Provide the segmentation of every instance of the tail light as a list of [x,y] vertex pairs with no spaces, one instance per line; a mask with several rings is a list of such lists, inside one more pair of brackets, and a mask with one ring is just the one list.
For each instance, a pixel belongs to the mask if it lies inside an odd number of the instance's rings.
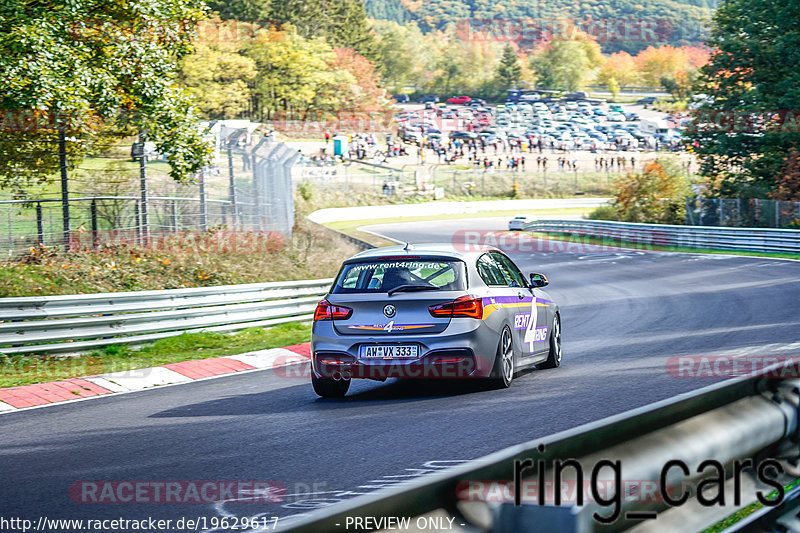
[[483,315],[483,306],[482,299],[471,296],[462,296],[452,302],[428,307],[431,316],[444,318],[453,317],[466,317],[470,318],[481,319]]
[[331,305],[327,300],[323,300],[318,303],[314,313],[314,322],[319,321],[337,319],[347,320],[351,315],[353,310],[350,308],[342,306]]

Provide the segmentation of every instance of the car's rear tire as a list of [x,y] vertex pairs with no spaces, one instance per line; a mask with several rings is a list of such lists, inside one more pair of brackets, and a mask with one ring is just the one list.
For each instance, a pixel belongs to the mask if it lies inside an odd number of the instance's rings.
[[349,388],[351,380],[347,379],[335,380],[331,378],[319,378],[312,375],[312,385],[314,390],[320,397],[327,398],[341,398],[345,396]]
[[550,347],[547,360],[540,365],[540,368],[546,369],[560,367],[562,356],[561,335],[560,318],[557,313],[554,317],[549,343]]
[[510,329],[506,326],[501,333],[494,364],[491,375],[488,381],[493,388],[509,388],[514,378],[515,367],[513,343],[513,339]]

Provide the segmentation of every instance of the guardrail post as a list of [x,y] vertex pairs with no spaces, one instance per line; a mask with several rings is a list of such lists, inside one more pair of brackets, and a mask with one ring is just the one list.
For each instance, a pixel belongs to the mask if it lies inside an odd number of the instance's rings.
[[90,206],[91,232],[92,232],[92,245],[94,249],[97,249],[99,240],[98,230],[97,209],[97,204],[95,199],[92,199]]
[[44,246],[44,234],[43,213],[42,209],[41,202],[36,202],[36,211],[37,233],[37,242],[40,246]]

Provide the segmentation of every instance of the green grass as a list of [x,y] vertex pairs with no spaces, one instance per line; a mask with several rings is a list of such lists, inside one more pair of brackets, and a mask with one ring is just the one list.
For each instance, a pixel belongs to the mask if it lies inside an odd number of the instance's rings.
[[[763,507],[763,505],[758,501],[756,501],[751,504],[743,508],[703,531],[702,533],[719,533],[732,526]],[[797,479],[792,482],[784,486],[785,493],[799,484],[800,484],[800,479]],[[765,497],[772,501],[777,495],[777,491],[774,491]]]
[[530,235],[540,238],[593,245],[611,246],[644,250],[674,252],[731,255],[786,259],[800,260],[800,254],[723,250],[670,246],[659,246],[640,242],[607,238],[600,238],[581,235],[574,235],[567,233],[558,233],[526,232]]
[[290,323],[268,328],[252,328],[231,334],[211,332],[187,333],[159,340],[137,350],[125,345],[110,345],[101,350],[79,356],[0,356],[0,388],[53,381],[83,376],[137,369],[190,360],[203,359],[231,355],[307,342],[310,340],[311,328],[310,323]]

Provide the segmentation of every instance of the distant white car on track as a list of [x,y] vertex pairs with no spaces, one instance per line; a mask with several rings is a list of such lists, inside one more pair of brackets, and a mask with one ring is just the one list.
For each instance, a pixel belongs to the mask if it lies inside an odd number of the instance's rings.
[[524,229],[524,225],[534,220],[534,217],[531,215],[518,215],[513,218],[509,221],[508,226],[509,231],[520,231]]

